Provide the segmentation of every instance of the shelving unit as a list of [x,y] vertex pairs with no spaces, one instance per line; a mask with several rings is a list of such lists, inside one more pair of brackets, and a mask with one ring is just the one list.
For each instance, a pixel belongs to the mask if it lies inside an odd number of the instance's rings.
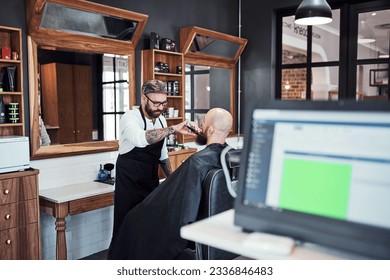
[[[4,67],[11,66],[16,66],[15,77],[15,91],[5,91],[0,92],[0,94],[3,98],[3,100],[6,105],[10,103],[19,103],[19,110],[18,108],[19,115],[19,121],[16,123],[6,123],[0,124],[0,136],[14,135],[23,136],[25,135],[24,120],[24,108],[23,85],[22,45],[21,34],[21,28],[14,28],[10,27],[0,26],[0,48],[10,48],[10,52],[11,54],[10,58],[0,58],[0,68],[3,73],[4,71]],[[18,55],[17,59],[12,59],[12,52],[17,52]]]
[[[158,79],[165,82],[178,82],[178,89],[176,93],[168,92],[168,104],[165,108],[173,107],[179,111],[178,117],[172,118],[173,117],[166,118],[168,126],[182,122],[185,117],[185,106],[184,104],[185,100],[184,91],[185,93],[184,84],[184,61],[182,53],[153,49],[143,50],[141,55],[142,61],[141,63],[142,67],[142,78],[141,76],[142,83],[150,79]],[[158,62],[160,62],[168,64],[168,72],[159,72],[155,70]],[[176,139],[180,143],[184,143],[184,137],[181,135],[177,135]],[[181,74],[177,74],[176,71],[177,67],[181,67],[182,71]]]

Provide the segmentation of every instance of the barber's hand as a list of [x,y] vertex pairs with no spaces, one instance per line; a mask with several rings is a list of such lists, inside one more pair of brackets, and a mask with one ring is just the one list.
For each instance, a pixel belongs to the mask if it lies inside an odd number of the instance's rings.
[[191,130],[186,126],[188,125],[192,126],[195,130],[200,131],[201,129],[193,122],[187,121],[187,120],[175,125],[172,126],[176,132],[178,132],[182,134],[189,135],[195,135],[195,133],[191,132]]
[[[187,121],[186,128],[188,128],[189,131],[194,135],[199,135],[197,134],[202,133],[202,129],[199,127],[198,127],[196,123],[191,121]],[[191,131],[194,130],[196,131]]]

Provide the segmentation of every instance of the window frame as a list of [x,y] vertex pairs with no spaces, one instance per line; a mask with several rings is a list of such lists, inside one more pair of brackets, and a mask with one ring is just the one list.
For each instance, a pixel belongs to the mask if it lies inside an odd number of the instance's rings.
[[[98,112],[99,130],[99,135],[102,135],[102,138],[105,138],[104,129],[104,116],[109,115],[114,115],[114,127],[108,129],[114,129],[115,140],[118,140],[119,135],[118,134],[119,123],[120,117],[126,112],[118,110],[117,106],[117,102],[118,94],[121,94],[118,84],[122,84],[125,83],[129,84],[129,80],[117,79],[116,71],[117,59],[120,58],[120,59],[127,58],[129,64],[129,60],[127,57],[115,55],[116,56],[108,56],[112,59],[113,67],[112,71],[113,75],[113,80],[107,81],[103,81],[104,70],[102,72],[100,76],[101,78],[101,92],[99,101]],[[104,96],[104,86],[112,84],[114,95],[114,111],[106,112],[105,113],[103,104]],[[102,55],[100,60],[103,65],[104,59],[104,55]],[[102,69],[104,69],[104,65],[103,66]],[[130,88],[129,93],[130,95]]]
[[[189,109],[185,108],[185,114],[189,113],[191,117],[190,119],[191,121],[195,121],[195,114],[206,114],[210,108],[208,109],[196,109],[194,108],[195,104],[195,76],[198,75],[210,74],[210,70],[195,70],[195,65],[191,64],[187,64],[189,65],[191,70],[189,71],[185,71],[185,76],[189,76],[190,78],[190,99],[191,103],[189,107],[191,107]],[[187,69],[186,66],[185,69]]]
[[[305,68],[307,72],[306,79],[306,96],[305,100],[311,100],[311,69],[318,66],[322,67],[339,66],[338,81],[338,99],[356,99],[357,66],[360,65],[382,63],[388,63],[390,69],[390,58],[362,59],[357,59],[357,50],[358,14],[375,10],[390,9],[390,3],[384,0],[377,1],[354,4],[343,4],[331,5],[332,10],[336,9],[340,9],[340,26],[339,55],[338,64],[334,61],[324,62],[311,62],[312,48],[312,26],[308,26],[307,49],[307,62],[300,64],[290,64],[282,65],[283,44],[282,40],[283,32],[283,18],[294,15],[296,9],[285,9],[276,11],[276,20],[275,24],[276,30],[276,55],[275,60],[276,64],[275,71],[275,91],[274,95],[275,99],[282,99],[282,70],[292,68]],[[387,89],[390,89],[390,84]]]

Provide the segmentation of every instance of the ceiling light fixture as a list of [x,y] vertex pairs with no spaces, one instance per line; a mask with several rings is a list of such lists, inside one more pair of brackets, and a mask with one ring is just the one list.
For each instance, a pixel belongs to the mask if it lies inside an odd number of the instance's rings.
[[296,10],[294,23],[301,25],[317,25],[326,24],[332,22],[332,12],[330,7],[326,0],[303,0]]

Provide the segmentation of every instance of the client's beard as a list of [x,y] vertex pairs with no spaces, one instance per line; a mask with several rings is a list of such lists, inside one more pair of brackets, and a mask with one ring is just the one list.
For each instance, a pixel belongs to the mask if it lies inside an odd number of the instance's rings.
[[207,135],[203,134],[204,133],[199,133],[196,138],[195,140],[196,144],[201,145],[206,145],[207,143]]

